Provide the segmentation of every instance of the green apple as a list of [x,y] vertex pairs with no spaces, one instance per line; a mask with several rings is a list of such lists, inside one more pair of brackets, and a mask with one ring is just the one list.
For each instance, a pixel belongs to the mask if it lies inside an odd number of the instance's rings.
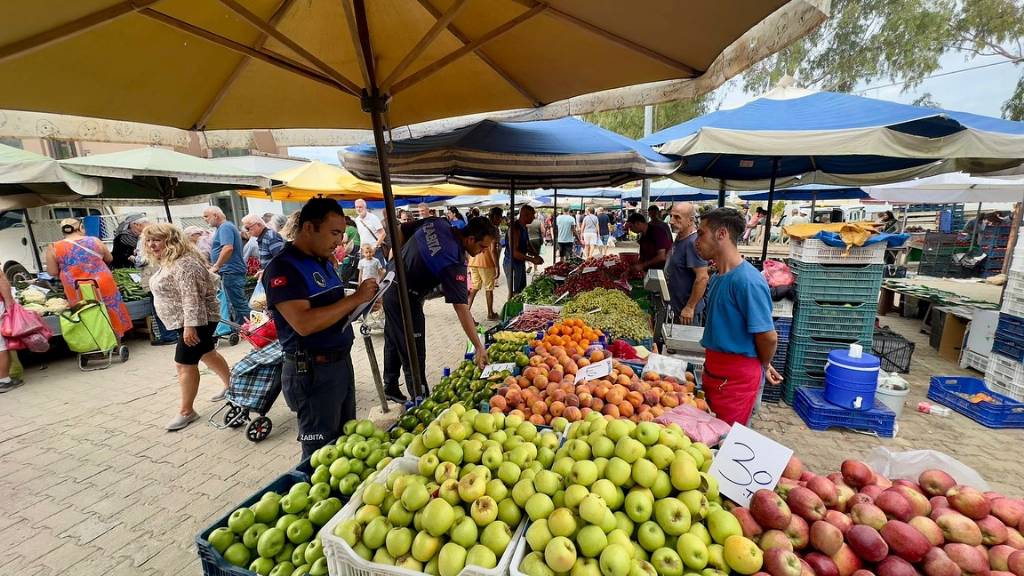
[[618,442],[621,438],[626,437],[629,433],[629,427],[625,419],[616,419],[608,422],[604,433],[614,442]]
[[308,490],[304,492],[291,492],[282,498],[280,502],[281,510],[288,514],[299,514],[304,511],[308,503]]
[[259,538],[268,528],[267,524],[257,523],[249,527],[242,535],[242,541],[248,549],[255,550]]
[[428,425],[421,435],[423,446],[428,450],[438,448],[445,442],[445,431],[437,424],[433,423]]
[[284,544],[278,554],[274,558],[275,563],[290,562],[295,546],[291,543],[285,540]]
[[249,567],[249,570],[261,576],[269,576],[275,564],[273,560],[270,558],[259,557],[252,561]]
[[305,543],[298,544],[293,551],[291,558],[291,563],[297,567],[306,564],[304,557],[305,551],[309,544],[304,542]]
[[277,563],[271,571],[269,576],[291,576],[295,570],[295,566],[289,561],[284,561]]
[[704,452],[698,448],[697,444],[692,444],[683,449],[692,456],[699,470],[704,464],[706,459]]
[[531,523],[525,533],[525,537],[532,551],[543,551],[546,545],[553,537],[548,525],[547,519],[540,519]]
[[637,489],[635,488],[626,495],[624,502],[624,510],[630,520],[636,523],[641,523],[646,521],[652,516],[654,505],[654,499],[651,491],[647,489]]
[[350,460],[346,457],[340,457],[329,465],[329,471],[331,476],[340,478],[346,476],[350,471]]
[[623,511],[619,510],[614,512],[614,516],[616,520],[616,526],[615,528],[623,531],[628,535],[632,536],[634,528],[634,523],[628,515]]
[[411,550],[412,555],[418,562],[428,562],[437,554],[441,547],[442,541],[440,538],[432,536],[427,532],[423,531],[416,534],[414,538]]
[[662,444],[656,444],[648,447],[645,456],[654,463],[657,469],[661,470],[668,469],[675,458],[675,452],[669,447]]
[[248,507],[236,509],[229,517],[228,522],[228,528],[236,534],[241,535],[255,523],[255,513]]
[[659,442],[662,427],[659,425],[652,422],[641,422],[636,426],[635,433],[635,438],[647,446],[652,446]]
[[[658,500],[654,506],[654,514],[658,523],[666,533],[674,536],[678,536],[688,531],[691,524],[691,517],[688,508],[679,500],[671,497]],[[652,563],[657,569],[657,564],[653,562]]]
[[477,463],[481,462],[483,450],[482,440],[474,439],[469,439],[464,442],[462,446],[463,450],[463,458],[465,462],[472,463]]
[[530,496],[524,507],[532,522],[542,519],[546,519],[554,511],[554,505],[552,500],[548,495],[538,492]]
[[665,534],[661,527],[656,522],[648,520],[640,525],[637,531],[637,540],[641,547],[649,552],[653,552],[665,545]]
[[670,466],[670,476],[673,485],[677,490],[682,491],[694,490],[700,487],[701,478],[700,477],[699,468],[691,454],[684,450],[680,450],[675,452],[675,456]]
[[519,567],[519,571],[526,576],[554,576],[554,573],[547,565],[544,558],[543,551],[534,551],[524,556]]
[[585,557],[590,558],[598,558],[601,553],[608,544],[607,534],[599,527],[594,525],[588,525],[580,529],[576,539],[580,554]]
[[412,512],[417,511],[425,506],[430,499],[430,495],[425,486],[419,483],[413,483],[406,487],[401,496],[401,501],[405,508]]
[[234,543],[235,533],[230,529],[226,527],[221,527],[212,531],[207,539],[213,548],[219,553],[223,555],[225,551],[230,545]]
[[498,478],[493,478],[487,482],[485,494],[492,498],[497,502],[499,502],[504,499],[509,495],[509,489],[503,481]]
[[384,517],[376,517],[368,524],[363,528],[362,540],[365,545],[374,551],[384,545],[386,537],[390,527],[387,521]]
[[646,450],[643,444],[637,440],[627,436],[619,439],[616,444],[614,455],[631,464],[637,461],[645,454]]
[[674,491],[669,475],[664,470],[659,470],[657,473],[653,484],[650,488],[655,499],[660,499],[671,495]]
[[738,520],[732,513],[722,509],[717,509],[709,512],[707,519],[707,525],[712,538],[715,543],[724,545],[726,541],[730,536],[743,534],[741,526]]
[[491,549],[481,544],[475,544],[468,552],[465,561],[467,565],[479,566],[488,569],[496,567],[497,563],[497,556]]
[[315,503],[309,510],[308,515],[308,519],[315,525],[319,527],[325,524],[341,509],[342,505],[339,499],[333,497]]
[[419,573],[424,571],[423,564],[411,556],[411,553],[395,559],[395,566]]
[[251,554],[249,548],[239,541],[229,546],[225,551],[223,555],[225,560],[231,564],[240,567],[245,568],[249,567]]
[[512,532],[508,524],[499,520],[487,525],[480,534],[479,543],[490,549],[496,556],[500,557],[511,542],[512,536]]
[[387,517],[389,523],[394,526],[403,527],[409,526],[413,520],[413,513],[408,510],[401,502],[395,502],[389,510]]
[[362,529],[362,525],[357,522],[354,518],[350,518],[339,523],[335,527],[333,532],[335,536],[342,538],[350,546],[355,546],[356,543],[361,541]]
[[569,477],[569,482],[587,487],[591,485],[598,479],[599,473],[597,465],[592,461],[585,460],[575,462],[572,467]]
[[362,502],[365,504],[380,506],[384,501],[388,494],[387,489],[383,483],[371,482],[366,485],[362,493]]
[[303,481],[302,482],[298,482],[290,487],[289,494],[299,494],[308,495],[309,490],[311,487],[311,483]]
[[676,549],[687,569],[695,571],[703,570],[707,566],[709,558],[709,552],[705,543],[697,536],[691,533],[687,533],[679,536],[676,545]]
[[579,512],[582,519],[591,524],[599,525],[605,520],[605,514],[609,509],[604,499],[593,493],[587,495],[581,502],[579,506]]
[[553,536],[559,536],[570,537],[577,531],[577,523],[572,511],[565,507],[561,507],[556,509],[548,516],[547,521],[548,527]]
[[[521,473],[521,468],[513,462],[507,461],[501,461],[496,469],[497,477],[508,486],[515,486],[519,480]],[[484,465],[491,468],[485,461]],[[498,450],[499,459],[500,457],[500,450]]]
[[467,553],[466,549],[452,542],[449,542],[443,545],[438,555],[438,568],[440,576],[457,576],[463,569],[466,563]]
[[574,484],[567,487],[565,491],[563,504],[568,507],[576,510],[582,501],[589,493],[587,488],[579,484]]
[[312,522],[306,518],[300,518],[289,524],[285,530],[286,536],[291,543],[298,545],[309,540],[312,536],[314,529]]
[[568,448],[568,455],[577,461],[592,459],[592,450],[590,444],[580,439],[570,440],[566,445]]
[[670,548],[660,548],[651,555],[651,563],[660,576],[682,576],[683,572],[683,563],[676,551]]
[[632,553],[623,546],[618,544],[608,544],[601,553],[599,561],[600,568],[603,576],[628,576],[631,566]]
[[725,560],[724,553],[724,546],[716,543],[708,545],[708,567],[727,573],[731,570]]
[[353,549],[356,554],[363,559],[368,561],[372,561],[374,551],[370,549],[364,544],[360,541]]
[[328,576],[329,572],[327,565],[327,561],[325,557],[322,556],[313,562],[308,572],[309,576]]
[[311,483],[329,482],[331,475],[329,470],[329,466],[325,464],[322,464],[316,467],[310,478]]
[[389,530],[385,539],[385,544],[387,551],[393,558],[397,558],[406,554],[410,551],[414,535],[410,528],[400,527]]
[[608,507],[614,510],[618,509],[623,504],[624,496],[622,489],[607,479],[603,478],[596,481],[590,488],[591,493],[598,496],[604,500]]
[[481,527],[486,526],[497,519],[498,509],[497,503],[489,496],[485,495],[472,502],[470,514],[474,521]]
[[320,482],[313,485],[309,492],[309,503],[315,503],[324,500],[330,497],[331,491],[330,483],[329,482]]
[[653,485],[657,475],[658,469],[653,462],[645,458],[640,458],[633,463],[631,474],[633,481],[638,485],[649,488]]
[[556,474],[548,470],[541,470],[534,478],[534,486],[537,492],[551,496],[561,487],[561,478]]
[[710,546],[712,543],[712,538],[705,525],[700,522],[693,522],[688,533],[693,535],[700,539],[706,546]]
[[533,483],[532,479],[521,479],[512,487],[512,498],[516,505],[522,508],[536,492]]
[[545,547],[544,552],[545,560],[548,566],[556,573],[564,573],[570,571],[577,559],[577,552],[574,544],[569,538],[558,536],[551,539]]
[[319,559],[325,558],[321,539],[318,537],[310,541],[304,552],[304,558],[306,563],[311,564],[315,563]]
[[754,542],[740,535],[731,535],[725,540],[723,554],[727,565],[735,572],[745,575],[750,575],[759,571],[763,563],[763,553]]
[[271,559],[278,555],[284,547],[286,536],[285,531],[279,528],[271,527],[262,532],[257,541],[256,550],[260,557]]
[[502,522],[509,526],[518,526],[522,518],[522,512],[520,508],[511,497],[498,501],[498,519]]
[[[451,504],[440,498],[433,498],[424,508],[424,517],[423,524],[425,529],[433,536],[440,536],[448,532],[454,522],[455,514]],[[392,552],[393,556],[397,557],[405,553],[397,553]]]
[[591,439],[591,450],[594,457],[610,458],[613,456],[615,447],[615,442],[608,437],[603,435],[598,435]]
[[648,561],[640,559],[633,559],[629,576],[658,576],[655,568]]
[[[312,566],[305,563],[300,565],[296,566],[291,576],[308,576],[310,570]],[[368,560],[370,558],[365,558]]]
[[479,531],[476,523],[470,516],[464,516],[456,521],[452,527],[449,534],[451,541],[465,548],[473,546],[478,540]]
[[703,520],[709,512],[709,504],[705,495],[698,490],[691,490],[680,493],[679,498],[688,508],[693,518],[699,520]]
[[[256,503],[251,507],[254,513],[255,523],[273,524],[276,520],[280,511],[279,501],[272,498],[262,499]],[[327,487],[329,493],[329,484]]]
[[631,479],[632,469],[631,465],[624,460],[618,457],[611,457],[605,468],[604,477],[617,486],[623,486]]
[[470,473],[459,480],[459,485],[458,489],[459,495],[463,502],[470,503],[485,495],[487,479],[482,473]]

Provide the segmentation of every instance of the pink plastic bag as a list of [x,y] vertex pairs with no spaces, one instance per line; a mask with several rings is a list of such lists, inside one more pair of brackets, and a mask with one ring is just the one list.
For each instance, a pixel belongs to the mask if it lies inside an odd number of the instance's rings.
[[8,348],[12,350],[21,350],[28,349],[34,352],[44,352],[49,349],[49,340],[53,334],[39,315],[16,303],[6,311],[0,324],[0,332],[7,341]]
[[763,265],[763,274],[767,281],[769,287],[784,286],[795,284],[795,277],[787,264],[776,260],[766,260]]
[[712,446],[719,444],[720,440],[729,432],[730,426],[712,415],[688,404],[682,404],[656,418],[655,422],[665,425],[677,423],[692,441],[699,442]]

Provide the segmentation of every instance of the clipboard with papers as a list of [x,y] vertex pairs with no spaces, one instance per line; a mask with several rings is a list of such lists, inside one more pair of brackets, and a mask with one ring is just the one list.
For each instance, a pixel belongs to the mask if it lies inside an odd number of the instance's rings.
[[391,286],[395,279],[395,272],[391,269],[385,276],[379,284],[377,291],[370,300],[358,306],[346,319],[346,323],[350,324],[355,321],[366,316],[373,308],[377,302]]

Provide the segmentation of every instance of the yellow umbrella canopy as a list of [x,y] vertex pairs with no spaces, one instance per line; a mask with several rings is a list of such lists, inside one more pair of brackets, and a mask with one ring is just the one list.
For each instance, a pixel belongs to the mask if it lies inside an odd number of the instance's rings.
[[[269,195],[270,199],[284,201],[305,201],[311,198],[321,196],[341,200],[350,200],[359,198],[378,200],[384,197],[382,184],[359,179],[343,168],[317,161],[313,161],[308,163],[278,172],[270,176],[271,179],[283,182],[281,186],[274,187]],[[397,196],[439,196],[488,195],[490,190],[447,184],[430,186],[393,186],[393,193]],[[239,192],[242,197],[268,199],[268,194],[261,190],[243,190]]]
[[[716,84],[743,69],[765,45],[794,40],[824,20],[829,0],[631,0],[203,0],[43,0],[5,3],[0,38],[0,76],[19,79],[0,93],[0,108],[50,112],[145,122],[189,129],[290,128],[369,128],[370,120],[359,100],[363,89],[373,87],[393,98],[387,124],[397,126],[466,114],[535,107],[594,92],[652,82],[698,78],[711,69]],[[756,42],[748,41],[725,53],[742,35],[784,5],[788,15]],[[742,62],[724,73],[711,65],[722,55]],[[622,99],[605,107],[628,105]]]

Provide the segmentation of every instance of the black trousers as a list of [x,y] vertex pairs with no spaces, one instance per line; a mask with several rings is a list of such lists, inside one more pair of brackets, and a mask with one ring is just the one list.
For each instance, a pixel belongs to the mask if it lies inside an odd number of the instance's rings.
[[282,391],[289,408],[297,414],[298,440],[302,447],[302,456],[305,460],[317,449],[332,442],[341,435],[343,425],[348,421],[356,418],[356,408],[354,384],[354,371],[349,349],[325,361],[318,361],[315,353],[309,355],[307,372],[300,375],[295,359],[289,355],[285,357],[282,372]]
[[558,245],[560,258],[565,259],[571,257],[573,254],[573,242],[559,242]]
[[[385,314],[385,327],[384,331],[385,341],[383,379],[386,393],[400,392],[399,381],[400,373],[404,372],[404,377],[408,397],[415,398],[410,357],[406,345],[406,337],[402,317],[398,290],[396,285],[383,296],[383,306]],[[423,298],[417,294],[410,292],[409,299],[418,355],[417,360],[420,374],[425,374],[425,319],[423,309]]]

